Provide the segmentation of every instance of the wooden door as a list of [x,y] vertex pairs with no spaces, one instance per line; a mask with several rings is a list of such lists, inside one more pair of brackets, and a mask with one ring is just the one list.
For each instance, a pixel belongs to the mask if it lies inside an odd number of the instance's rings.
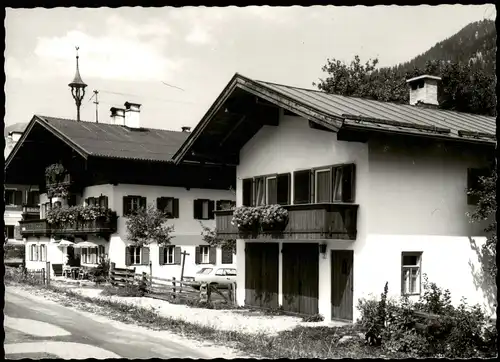
[[331,254],[331,293],[332,319],[339,319],[352,321],[353,317],[353,250],[333,250]]
[[283,309],[292,312],[312,315],[318,313],[319,275],[319,255],[318,244],[314,243],[306,243],[302,244],[290,243],[283,243]]
[[278,308],[278,263],[279,243],[246,243],[245,248],[245,304],[251,306],[263,308]]

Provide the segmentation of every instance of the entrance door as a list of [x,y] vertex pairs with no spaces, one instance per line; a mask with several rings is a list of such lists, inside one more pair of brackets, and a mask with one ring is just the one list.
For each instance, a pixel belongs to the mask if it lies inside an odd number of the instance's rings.
[[246,243],[245,248],[245,304],[251,306],[263,308],[278,308],[278,269],[279,243]]
[[283,310],[291,312],[313,315],[318,313],[319,275],[319,251],[317,243],[284,243],[282,248],[283,260]]
[[353,317],[353,250],[333,250],[331,254],[331,293],[332,315],[332,319],[339,319],[352,321]]

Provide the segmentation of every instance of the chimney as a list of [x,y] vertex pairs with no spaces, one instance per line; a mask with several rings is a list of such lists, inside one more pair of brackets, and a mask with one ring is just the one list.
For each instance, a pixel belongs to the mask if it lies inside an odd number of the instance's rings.
[[21,132],[19,132],[13,131],[9,133],[9,135],[13,142],[17,142],[21,137],[23,133]]
[[410,87],[410,105],[418,105],[419,103],[425,105],[433,105],[438,106],[438,83],[441,79],[440,77],[428,75],[423,75],[409,79],[406,81]]
[[182,128],[182,132],[190,132],[191,128],[192,127],[184,126]]
[[125,103],[125,126],[132,128],[140,128],[140,108],[141,104],[126,102]]
[[111,114],[110,117],[110,124],[119,125],[125,125],[125,109],[122,108],[112,107],[110,109]]

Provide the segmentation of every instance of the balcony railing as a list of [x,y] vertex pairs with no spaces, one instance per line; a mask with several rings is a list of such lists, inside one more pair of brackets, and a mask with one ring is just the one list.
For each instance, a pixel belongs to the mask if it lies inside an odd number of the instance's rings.
[[8,211],[22,211],[22,205],[7,205],[6,203],[5,208],[5,210]]
[[357,232],[357,213],[358,205],[342,203],[326,203],[324,204],[315,204],[293,205],[284,206],[288,211],[288,222],[285,228],[281,231],[260,231],[252,233],[243,232],[239,231],[237,227],[231,224],[233,214],[233,210],[216,211],[216,222],[217,236],[222,239],[277,239],[300,240],[327,239],[332,239],[355,240]]
[[36,205],[24,205],[23,204],[22,209],[23,214],[35,214],[39,215],[40,213],[40,206]]
[[51,225],[44,219],[30,220],[20,221],[21,233],[23,237],[32,236],[55,235],[60,235],[73,234],[77,235],[92,234],[111,234],[117,231],[117,221],[115,217],[108,220],[105,218],[99,218],[91,221],[77,221],[71,224],[68,223],[60,225]]

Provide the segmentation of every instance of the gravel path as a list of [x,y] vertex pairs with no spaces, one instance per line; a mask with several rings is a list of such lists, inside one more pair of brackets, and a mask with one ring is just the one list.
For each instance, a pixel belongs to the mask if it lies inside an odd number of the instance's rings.
[[212,327],[219,330],[234,331],[253,334],[264,333],[268,335],[274,335],[281,331],[293,329],[298,326],[327,326],[336,327],[345,325],[345,323],[332,321],[318,322],[302,322],[302,318],[289,316],[273,316],[265,315],[259,311],[239,310],[222,310],[195,308],[184,305],[176,304],[172,304],[165,301],[144,297],[100,296],[101,290],[96,288],[71,288],[74,292],[93,298],[108,299],[146,308],[152,308],[160,315],[166,317],[183,320],[205,326]]

